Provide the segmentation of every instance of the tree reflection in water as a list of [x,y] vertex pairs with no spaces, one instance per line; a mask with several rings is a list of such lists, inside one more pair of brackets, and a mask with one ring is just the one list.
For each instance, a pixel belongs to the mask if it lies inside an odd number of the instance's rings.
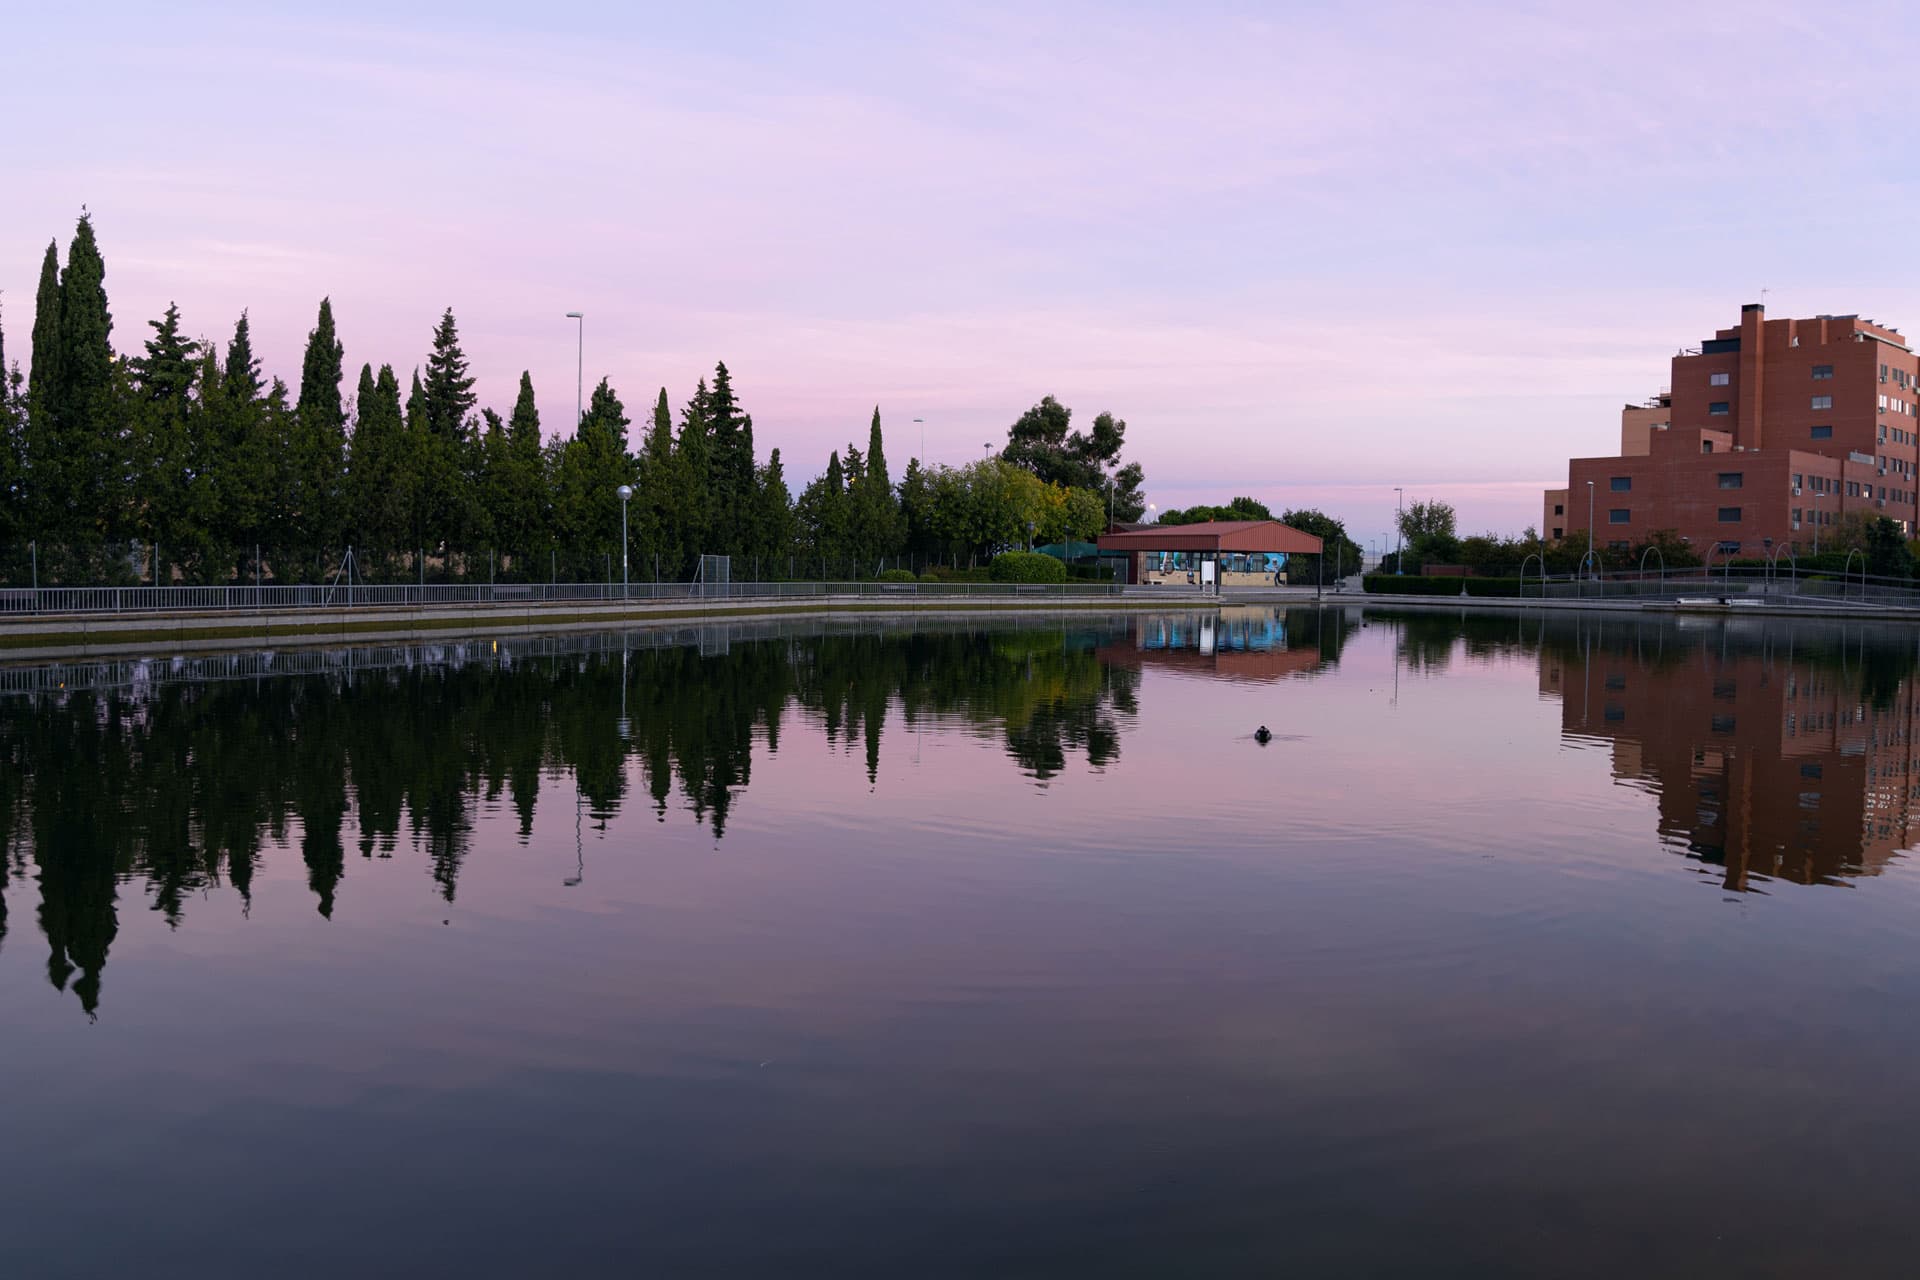
[[[775,752],[795,717],[861,756],[869,782],[878,783],[882,735],[891,709],[909,729],[938,722],[998,740],[1023,773],[1045,782],[1077,757],[1100,769],[1119,756],[1122,722],[1134,714],[1139,673],[1101,662],[1098,646],[1132,624],[1125,619],[1048,625],[934,626],[903,630],[758,626],[700,645],[642,633],[333,653],[319,674],[240,679],[169,678],[167,669],[136,663],[83,669],[41,673],[52,692],[0,697],[0,832],[6,835],[7,874],[0,877],[0,943],[5,941],[7,881],[37,873],[49,979],[93,1011],[117,922],[119,884],[137,882],[155,910],[177,925],[190,896],[222,883],[247,901],[264,845],[285,843],[292,827],[320,915],[331,917],[354,837],[360,858],[390,858],[403,847],[423,853],[440,894],[453,901],[473,836],[476,806],[506,798],[527,842],[544,777],[570,773],[591,820],[604,826],[642,784],[662,822],[679,796],[696,821],[723,839],[732,805],[750,784],[755,751]],[[217,673],[231,658],[197,664]]]

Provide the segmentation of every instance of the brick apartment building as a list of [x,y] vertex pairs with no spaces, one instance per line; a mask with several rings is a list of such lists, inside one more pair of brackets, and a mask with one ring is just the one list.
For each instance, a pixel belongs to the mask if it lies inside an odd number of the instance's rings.
[[1740,324],[1672,358],[1671,391],[1623,409],[1618,456],[1571,459],[1567,488],[1544,491],[1541,530],[1549,539],[1588,531],[1590,510],[1601,547],[1628,548],[1660,530],[1673,530],[1703,554],[1765,557],[1784,545],[1804,554],[1849,511],[1893,518],[1911,536],[1916,526],[1916,441],[1920,439],[1920,361],[1897,331],[1853,315],[1768,321],[1760,304],[1743,306]]

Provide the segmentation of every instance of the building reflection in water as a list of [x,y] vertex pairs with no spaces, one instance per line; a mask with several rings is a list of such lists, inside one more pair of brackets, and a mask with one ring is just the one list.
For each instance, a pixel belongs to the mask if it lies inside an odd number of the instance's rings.
[[1154,614],[1133,619],[1131,633],[1101,647],[1101,660],[1121,667],[1189,672],[1223,680],[1257,682],[1310,674],[1337,662],[1345,642],[1361,626],[1357,609],[1226,607],[1216,613]]
[[1561,698],[1563,734],[1610,744],[1616,778],[1645,785],[1656,798],[1662,840],[1723,869],[1726,888],[1746,891],[1764,876],[1820,885],[1876,873],[1913,842],[1916,700],[1911,632],[1854,625],[1714,619],[1662,624],[1597,620],[1576,626],[1542,651],[1541,689]]

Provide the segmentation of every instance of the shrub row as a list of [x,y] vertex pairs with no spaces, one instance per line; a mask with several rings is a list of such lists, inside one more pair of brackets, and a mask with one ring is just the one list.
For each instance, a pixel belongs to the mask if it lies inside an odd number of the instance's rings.
[[991,579],[997,582],[1030,583],[1063,583],[1067,580],[1066,567],[1063,561],[1044,553],[1020,551],[1008,551],[995,557],[991,566]]
[[1424,577],[1411,575],[1371,574],[1363,578],[1365,592],[1372,594],[1455,596],[1462,594],[1462,584],[1472,580],[1456,577]]

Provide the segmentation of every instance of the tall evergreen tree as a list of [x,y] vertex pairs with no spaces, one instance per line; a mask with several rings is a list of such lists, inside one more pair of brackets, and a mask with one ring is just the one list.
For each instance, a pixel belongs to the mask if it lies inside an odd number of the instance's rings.
[[500,463],[502,496],[492,500],[495,544],[500,552],[526,562],[515,567],[521,572],[529,568],[536,553],[546,545],[547,496],[542,451],[540,419],[529,373],[523,371],[516,401],[506,427]]
[[856,478],[850,485],[849,510],[851,551],[860,562],[862,572],[873,572],[879,560],[899,555],[901,534],[898,504],[887,471],[880,414],[877,405],[871,419],[869,441]]
[[677,481],[673,455],[672,417],[665,387],[658,394],[636,458],[636,495],[632,507],[634,553],[641,558],[647,576],[660,575],[678,578],[680,557],[675,489]]
[[[178,307],[171,302],[161,319],[148,322],[155,334],[145,344],[143,354],[128,361],[136,395],[133,454],[145,510],[136,527],[141,538],[158,544],[163,558],[192,557],[201,539],[193,493],[193,418],[197,411],[191,393],[200,370],[198,343],[182,336]],[[155,565],[155,581],[171,580],[159,565]]]
[[427,426],[436,436],[449,441],[457,439],[466,431],[468,419],[478,401],[472,390],[475,379],[468,373],[468,363],[460,346],[454,312],[448,307],[435,330],[423,391]]
[[26,535],[23,482],[24,458],[23,406],[19,403],[17,370],[10,370],[5,357],[4,326],[0,323],[0,554]]
[[51,431],[58,414],[60,371],[60,279],[57,241],[50,241],[43,261],[37,290],[28,383],[28,416],[38,430]]
[[795,554],[794,524],[792,499],[785,480],[780,450],[776,448],[771,451],[768,463],[758,472],[757,483],[754,541],[763,562],[758,568],[762,580],[776,580],[787,576],[790,560]]
[[342,508],[346,447],[346,418],[342,395],[344,348],[338,338],[329,298],[323,298],[305,349],[295,420],[292,463],[297,542],[303,554],[319,556],[322,563],[337,558],[345,523]]
[[709,554],[739,555],[741,551],[741,530],[750,510],[752,462],[749,442],[742,472],[742,419],[726,365],[719,361],[706,401],[705,418],[710,446],[710,469],[708,518]]
[[677,488],[679,501],[680,538],[686,565],[692,565],[695,556],[719,553],[712,510],[715,484],[713,449],[708,425],[709,393],[706,383],[702,379],[694,396],[682,410],[680,432],[676,447]]
[[574,558],[577,572],[619,572],[621,505],[616,489],[633,481],[633,464],[627,450],[627,419],[623,405],[605,378],[594,391],[577,433],[563,448],[559,480],[555,496],[556,521],[564,553]]
[[409,504],[414,487],[410,473],[412,449],[402,410],[398,382],[391,365],[382,365],[376,378],[370,365],[363,365],[356,393],[356,421],[350,444],[349,493],[347,539],[364,554],[365,563],[376,569],[413,546],[414,520]]
[[838,451],[833,451],[825,472],[806,487],[796,507],[795,516],[803,534],[806,559],[805,574],[832,578],[848,572],[848,533],[849,517],[845,473]]
[[55,499],[71,517],[73,531],[90,535],[117,533],[123,502],[126,444],[124,415],[116,401],[116,361],[110,343],[112,324],[104,283],[105,269],[88,214],[79,219],[60,280],[57,397],[54,424],[63,458],[58,473],[63,481]]
[[244,309],[228,345],[224,374],[225,386],[230,398],[243,403],[251,403],[259,399],[264,388],[259,363],[252,350],[250,338],[250,325],[248,313]]

